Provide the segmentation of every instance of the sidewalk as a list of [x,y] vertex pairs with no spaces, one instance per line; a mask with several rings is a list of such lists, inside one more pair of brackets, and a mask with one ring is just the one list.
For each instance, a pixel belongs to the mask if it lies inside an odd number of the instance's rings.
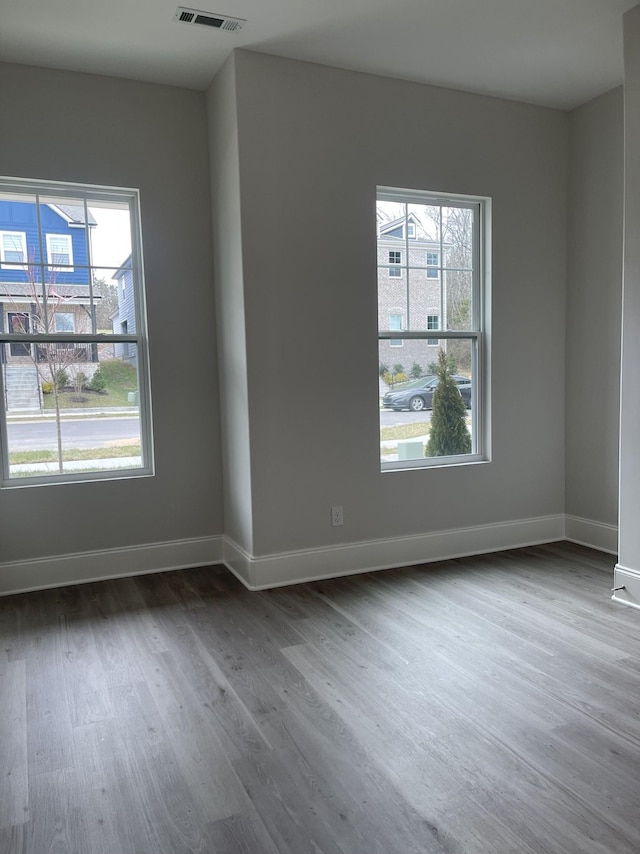
[[[122,417],[124,416],[139,417],[139,408],[135,406],[122,407],[89,408],[60,410],[61,417],[67,419],[71,418],[96,417]],[[39,410],[23,410],[7,412],[6,417],[7,421],[26,421],[55,420],[55,411],[51,410],[44,411]]]

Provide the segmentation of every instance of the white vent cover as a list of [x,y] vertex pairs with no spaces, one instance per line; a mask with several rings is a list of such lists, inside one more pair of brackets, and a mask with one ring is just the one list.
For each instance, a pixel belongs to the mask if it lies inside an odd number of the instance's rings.
[[175,21],[181,23],[204,26],[211,28],[233,32],[241,29],[246,22],[245,19],[237,18],[226,15],[193,9],[179,6],[174,16]]

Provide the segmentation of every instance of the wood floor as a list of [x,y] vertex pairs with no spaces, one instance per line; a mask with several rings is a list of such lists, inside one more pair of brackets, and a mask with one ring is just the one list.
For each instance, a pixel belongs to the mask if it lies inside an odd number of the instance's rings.
[[204,568],[66,588],[0,599],[0,854],[188,854],[285,854],[556,854],[639,854],[640,845],[640,613],[610,602],[613,558],[564,543],[250,594],[224,568]]

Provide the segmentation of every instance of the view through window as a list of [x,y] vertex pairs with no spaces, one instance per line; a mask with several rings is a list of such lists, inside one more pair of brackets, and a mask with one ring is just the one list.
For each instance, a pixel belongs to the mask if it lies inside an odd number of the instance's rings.
[[0,179],[0,343],[2,411],[0,430],[3,485],[11,486],[149,474],[152,470],[150,411],[138,194],[133,190],[8,179]]
[[486,261],[484,247],[487,241],[488,200],[383,188],[379,188],[376,207],[377,223],[380,433],[380,456],[382,470],[474,461],[486,458],[485,422],[487,409],[486,392]]

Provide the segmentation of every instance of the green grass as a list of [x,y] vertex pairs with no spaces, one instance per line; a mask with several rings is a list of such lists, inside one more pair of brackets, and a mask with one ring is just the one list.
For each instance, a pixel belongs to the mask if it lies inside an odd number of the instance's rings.
[[[140,443],[100,448],[72,449],[63,450],[63,462],[70,461],[102,459],[108,459],[126,457],[140,456],[141,452]],[[23,464],[47,462],[57,463],[58,459],[57,451],[52,450],[35,450],[31,451],[16,451],[9,454],[9,464]]]
[[[58,475],[57,471],[52,472],[48,470],[44,469],[43,470],[11,472],[11,479],[20,478],[29,478],[43,476]],[[109,472],[102,467],[95,466],[97,467],[87,467],[82,469],[82,474],[97,472],[109,474],[107,473]],[[121,466],[121,470],[140,468],[138,463]]]
[[380,437],[383,441],[409,439],[428,435],[430,431],[430,424],[424,423],[409,423],[380,428]]
[[[100,362],[100,370],[106,380],[106,388],[104,392],[95,392],[85,388],[79,395],[73,390],[67,389],[58,393],[59,405],[61,409],[74,409],[112,407],[134,406],[128,400],[128,393],[138,390],[136,369],[131,365],[115,359]],[[45,411],[55,410],[55,398],[53,393],[43,395],[43,407]]]

